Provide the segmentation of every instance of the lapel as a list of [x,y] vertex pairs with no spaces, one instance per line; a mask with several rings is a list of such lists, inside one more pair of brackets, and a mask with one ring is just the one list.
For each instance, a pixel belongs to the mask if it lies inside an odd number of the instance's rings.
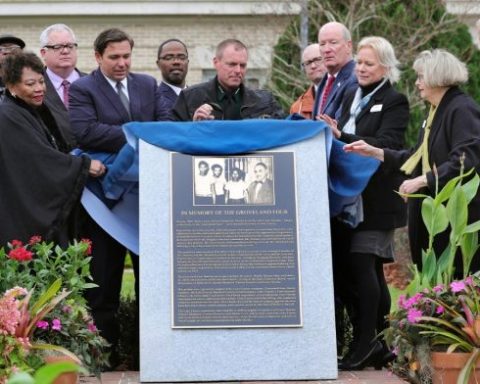
[[[127,112],[123,106],[120,99],[118,95],[105,78],[103,74],[101,73],[100,69],[96,69],[93,74],[99,90],[117,112],[121,116],[124,121],[130,121],[130,119]],[[130,80],[128,83],[129,91],[130,92]],[[130,94],[130,100],[132,99],[132,95]]]
[[131,120],[135,121],[136,120],[140,120],[141,110],[141,90],[138,83],[133,78],[131,74],[128,74],[127,78],[128,80],[128,87],[130,106],[130,110]]
[[442,123],[443,116],[447,108],[451,105],[452,99],[462,94],[462,92],[457,86],[452,87],[446,92],[437,108],[430,130],[428,142],[428,153],[432,153],[433,144],[437,137],[440,131],[440,127]]
[[51,105],[55,105],[59,108],[66,112],[67,112],[67,110],[64,104],[60,98],[49,77],[45,68],[44,75],[44,79],[46,87],[46,91],[45,98],[47,102]]
[[177,95],[173,89],[169,86],[163,82],[162,81],[159,87],[159,91],[162,96],[171,101],[176,101]]
[[365,115],[369,113],[370,113],[370,109],[376,104],[381,104],[385,96],[386,91],[390,88],[390,83],[388,80],[372,97],[367,104],[362,110],[357,117],[355,121],[357,122]]
[[[355,63],[352,59],[341,69],[336,77],[329,95],[326,101],[324,108],[325,111],[328,107],[335,99],[344,82],[349,78],[354,69]],[[324,80],[326,81],[326,76]]]

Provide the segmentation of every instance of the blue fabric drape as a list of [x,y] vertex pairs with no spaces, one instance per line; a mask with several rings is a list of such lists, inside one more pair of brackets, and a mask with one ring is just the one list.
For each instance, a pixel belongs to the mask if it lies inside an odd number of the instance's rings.
[[[124,199],[124,195],[137,190],[135,186],[138,181],[138,143],[140,139],[152,145],[171,151],[199,155],[228,155],[248,153],[279,147],[310,139],[324,130],[326,134],[326,145],[329,168],[329,193],[331,216],[340,213],[343,206],[347,205],[362,192],[371,176],[379,166],[378,160],[343,152],[343,143],[333,138],[330,130],[326,124],[318,121],[304,120],[300,121],[290,120],[243,120],[239,121],[166,122],[127,123],[123,127],[128,142],[112,162],[109,157],[108,172],[102,182],[104,196],[96,196],[107,201]],[[131,243],[136,241],[135,247],[138,255],[138,231],[128,246],[133,251]],[[104,154],[88,153],[92,158],[105,158]],[[108,223],[104,224],[98,223],[108,231]],[[124,240],[112,236],[124,244]]]

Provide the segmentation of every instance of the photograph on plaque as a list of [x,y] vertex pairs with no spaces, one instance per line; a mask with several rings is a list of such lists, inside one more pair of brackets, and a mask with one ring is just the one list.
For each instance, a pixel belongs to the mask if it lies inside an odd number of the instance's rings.
[[171,185],[172,313],[172,328],[290,327],[302,327],[302,320],[299,260],[295,169],[295,152],[263,152],[259,154],[225,157],[192,156],[178,153],[171,153]]
[[217,157],[213,158],[194,156],[192,163],[194,177],[193,202],[194,206],[223,205],[275,205],[275,197],[273,161],[272,156],[230,157]]

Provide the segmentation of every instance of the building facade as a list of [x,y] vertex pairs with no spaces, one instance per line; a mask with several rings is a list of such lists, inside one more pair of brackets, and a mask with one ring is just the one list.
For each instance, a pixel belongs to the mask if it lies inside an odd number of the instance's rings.
[[248,79],[250,86],[262,87],[268,78],[271,68],[273,48],[293,15],[297,15],[301,8],[298,2],[285,0],[275,1],[200,1],[178,0],[174,1],[152,0],[132,1],[128,0],[106,1],[62,1],[58,0],[42,1],[25,1],[11,0],[0,2],[0,34],[7,33],[13,34],[24,39],[29,50],[39,53],[39,35],[45,27],[54,23],[65,23],[74,30],[78,43],[78,67],[83,71],[88,72],[96,68],[93,49],[93,41],[102,30],[112,27],[118,27],[129,33],[135,41],[132,60],[132,70],[152,75],[160,80],[160,73],[156,66],[157,50],[160,43],[169,38],[178,38],[185,42],[189,50],[190,63],[187,84],[194,84],[205,80],[214,74],[212,60],[216,45],[222,40],[228,38],[236,38],[244,42],[250,49]]

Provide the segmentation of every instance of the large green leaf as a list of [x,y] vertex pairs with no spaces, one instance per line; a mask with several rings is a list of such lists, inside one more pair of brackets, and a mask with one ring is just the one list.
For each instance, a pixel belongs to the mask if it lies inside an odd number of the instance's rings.
[[460,188],[454,190],[447,204],[447,216],[451,226],[451,235],[454,239],[460,237],[467,225],[468,212],[467,201],[465,192]]
[[423,200],[421,208],[421,212],[423,220],[428,232],[432,237],[442,232],[447,229],[449,223],[445,206],[441,205],[436,206],[433,199],[429,197]]
[[476,195],[480,184],[480,178],[476,172],[473,177],[466,183],[461,186],[464,191],[467,199],[467,203],[470,203]]
[[435,205],[439,205],[445,201],[449,199],[453,191],[460,180],[461,178],[462,177],[458,176],[456,178],[450,179],[442,189],[437,195],[435,198]]

